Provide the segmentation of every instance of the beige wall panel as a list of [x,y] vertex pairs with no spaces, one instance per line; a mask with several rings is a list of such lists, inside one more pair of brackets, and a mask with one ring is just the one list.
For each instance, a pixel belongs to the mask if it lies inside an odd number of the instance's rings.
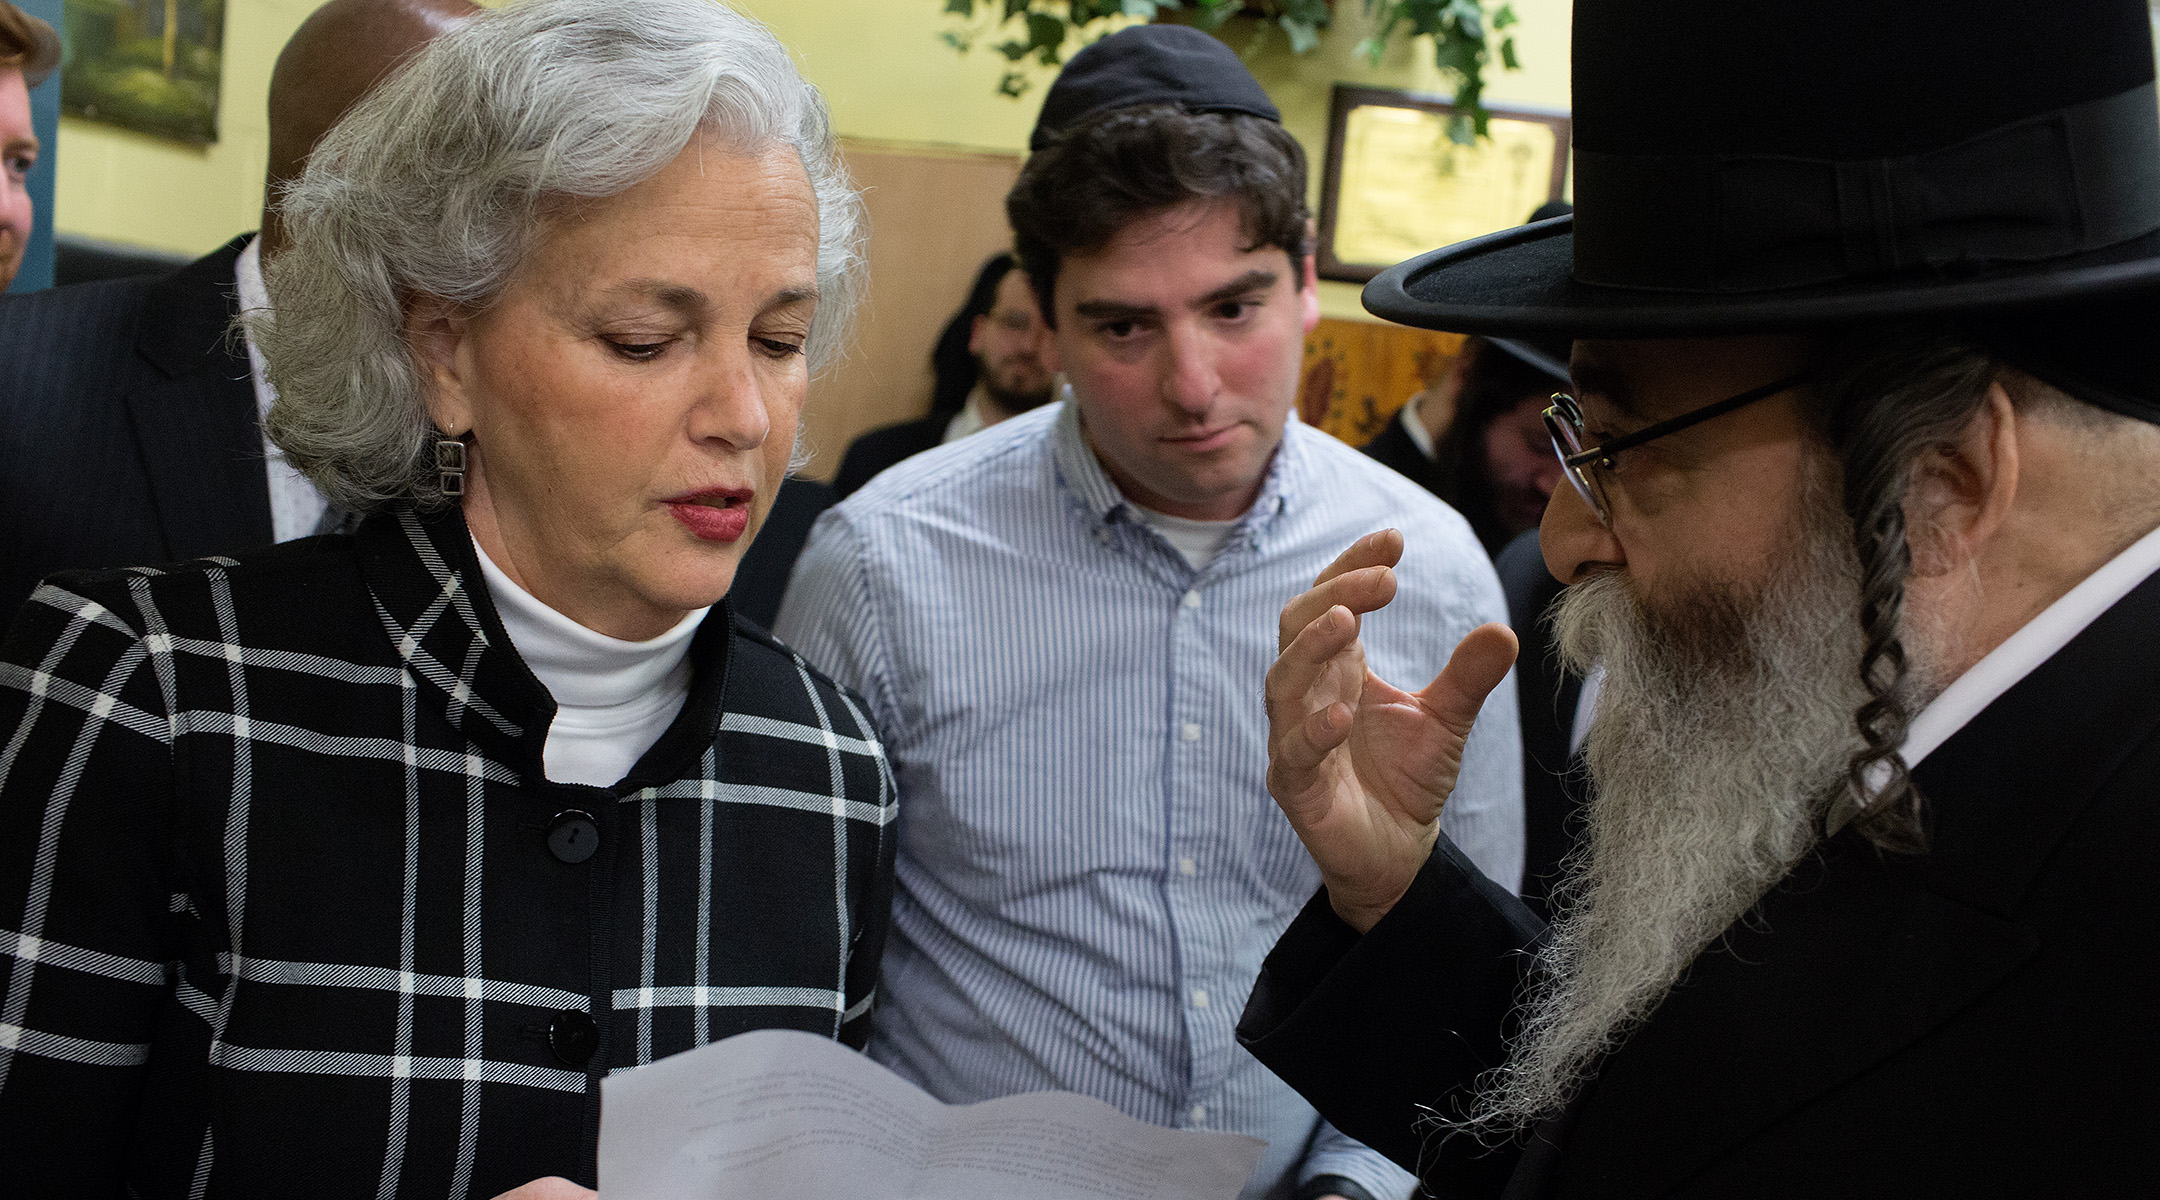
[[869,221],[869,289],[858,316],[854,338],[844,357],[813,383],[803,420],[806,443],[814,456],[805,476],[830,480],[850,439],[869,429],[922,416],[927,410],[932,380],[928,355],[943,324],[962,305],[982,260],[1011,244],[1002,205],[1019,169],[1019,155],[966,152],[851,140],[844,147],[847,163],[863,193]]

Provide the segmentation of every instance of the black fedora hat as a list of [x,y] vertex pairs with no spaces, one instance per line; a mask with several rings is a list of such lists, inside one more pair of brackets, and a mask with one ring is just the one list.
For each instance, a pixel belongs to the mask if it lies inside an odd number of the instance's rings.
[[1991,313],[2160,288],[2160,99],[2155,98],[2151,22],[2144,0],[2060,0],[2040,8],[2010,0],[1747,0],[1577,0],[1574,11],[1575,213],[1445,248],[1388,269],[1365,288],[1365,307],[1381,317],[1422,327],[1490,334],[1641,337],[1777,329],[1878,317]]
[[1558,383],[1565,384],[1570,381],[1569,360],[1572,347],[1570,340],[1562,338],[1544,338],[1528,339],[1493,337],[1486,339],[1490,344],[1523,363],[1545,374]]

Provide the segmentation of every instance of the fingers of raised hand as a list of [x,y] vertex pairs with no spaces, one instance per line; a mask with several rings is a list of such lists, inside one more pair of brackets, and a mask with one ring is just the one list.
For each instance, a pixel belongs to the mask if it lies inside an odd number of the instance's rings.
[[1347,610],[1338,606],[1326,609],[1294,634],[1266,675],[1265,696],[1271,721],[1279,730],[1302,720],[1316,704],[1351,697],[1316,697],[1312,694],[1334,661],[1352,647],[1357,633],[1357,619]]
[[[1296,803],[1313,781],[1320,766],[1329,754],[1346,740],[1353,728],[1353,713],[1348,703],[1334,702],[1287,725],[1273,743],[1268,776],[1269,788],[1287,807]],[[1302,815],[1292,809],[1290,816]]]
[[1365,535],[1348,547],[1315,578],[1315,587],[1319,586],[1342,574],[1372,566],[1394,566],[1399,562],[1404,546],[1403,536],[1399,530],[1389,528]]
[[1519,647],[1514,633],[1506,625],[1488,623],[1474,629],[1461,640],[1440,674],[1421,694],[1421,698],[1445,725],[1466,738],[1487,696],[1502,681],[1514,662]]
[[1373,564],[1322,578],[1313,588],[1293,599],[1283,610],[1279,624],[1279,648],[1285,648],[1304,629],[1338,605],[1348,610],[1353,616],[1377,610],[1394,600],[1398,585],[1397,576],[1390,564]]

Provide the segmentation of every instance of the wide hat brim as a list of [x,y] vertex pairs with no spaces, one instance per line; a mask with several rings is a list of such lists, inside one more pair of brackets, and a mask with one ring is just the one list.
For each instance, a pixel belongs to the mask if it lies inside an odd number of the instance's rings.
[[2032,263],[1918,270],[1798,288],[1753,292],[1684,292],[1589,285],[1574,279],[1573,216],[1563,216],[1445,247],[1386,269],[1364,288],[1363,304],[1374,315],[1402,324],[1457,333],[1576,338],[1646,338],[1724,335],[1837,325],[1868,319],[1966,315],[2053,306],[2160,288],[2160,232],[2082,254]]

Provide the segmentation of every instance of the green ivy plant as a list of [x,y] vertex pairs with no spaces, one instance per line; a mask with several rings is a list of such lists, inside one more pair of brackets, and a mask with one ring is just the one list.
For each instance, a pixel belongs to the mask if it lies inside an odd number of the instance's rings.
[[[992,47],[1015,66],[1003,74],[996,89],[1010,98],[1025,94],[1031,81],[1017,65],[1029,59],[1047,67],[1061,64],[1067,45],[1082,46],[1108,32],[1107,23],[1117,18],[1164,19],[1172,16],[1221,36],[1232,17],[1255,18],[1255,28],[1243,51],[1250,55],[1275,28],[1285,35],[1293,54],[1311,51],[1332,19],[1335,0],[945,0],[944,12],[978,24],[973,28],[946,29],[939,37],[958,52],[967,53],[980,37],[1004,37]],[[1431,36],[1437,65],[1454,86],[1457,114],[1450,120],[1449,137],[1467,145],[1486,135],[1489,115],[1481,103],[1485,69],[1496,53],[1504,69],[1519,69],[1514,39],[1507,31],[1517,20],[1511,4],[1504,1],[1489,10],[1483,0],[1361,0],[1376,30],[1357,47],[1377,66],[1392,38]]]

